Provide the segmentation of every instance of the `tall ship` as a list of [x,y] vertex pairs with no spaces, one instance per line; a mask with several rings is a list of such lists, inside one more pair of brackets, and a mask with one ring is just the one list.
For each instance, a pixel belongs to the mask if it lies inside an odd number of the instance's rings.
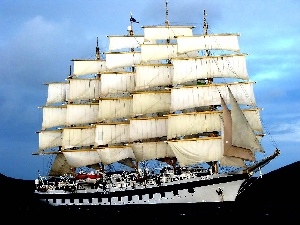
[[98,206],[103,207],[154,204],[161,205],[181,203],[234,202],[241,193],[248,188],[254,175],[281,153],[275,145],[272,154],[267,155],[261,143],[264,133],[260,112],[261,108],[257,106],[254,93],[255,82],[250,81],[246,66],[246,54],[241,53],[238,41],[239,33],[209,33],[208,25],[205,9],[203,15],[203,34],[193,34],[194,25],[172,25],[168,19],[168,5],[166,1],[165,10],[166,19],[163,25],[142,26],[143,34],[135,34],[133,27],[139,22],[130,13],[128,30],[121,35],[108,35],[109,46],[107,52],[101,52],[96,40],[95,59],[72,59],[69,76],[61,82],[47,83],[48,94],[45,106],[41,107],[43,114],[41,130],[37,132],[39,136],[39,149],[34,155],[50,158],[49,169],[39,175],[35,182],[36,188],[34,194],[36,198],[53,206]]

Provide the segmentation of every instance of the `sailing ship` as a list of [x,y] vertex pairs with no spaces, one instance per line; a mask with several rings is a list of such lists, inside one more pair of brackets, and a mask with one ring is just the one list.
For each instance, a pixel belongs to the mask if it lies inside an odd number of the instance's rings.
[[237,33],[225,33],[215,34],[209,33],[205,10],[203,15],[203,34],[193,34],[194,25],[171,25],[168,19],[168,6],[166,2],[165,12],[166,18],[164,25],[142,26],[143,35],[134,34],[133,25],[138,23],[130,13],[128,30],[125,35],[109,35],[109,48],[107,52],[101,53],[97,41],[95,59],[74,59],[69,75],[64,82],[47,83],[48,91],[46,105],[42,107],[43,115],[42,127],[39,133],[39,148],[35,155],[49,156],[53,159],[46,174],[40,174],[35,181],[36,186],[35,195],[38,199],[54,206],[114,206],[156,204],[219,202],[233,202],[249,185],[254,174],[281,153],[275,146],[275,152],[267,156],[261,142],[264,136],[260,110],[256,104],[254,93],[254,82],[250,82],[246,66],[246,55],[240,52]]

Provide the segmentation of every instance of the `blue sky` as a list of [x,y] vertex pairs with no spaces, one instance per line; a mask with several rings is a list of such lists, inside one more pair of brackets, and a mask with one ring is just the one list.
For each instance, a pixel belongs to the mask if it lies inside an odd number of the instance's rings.
[[[0,173],[10,177],[21,179],[35,179],[38,174],[38,170],[45,166],[42,157],[31,155],[38,150],[38,136],[35,132],[41,130],[42,114],[38,106],[43,106],[46,100],[47,88],[43,83],[58,81],[63,81],[69,74],[69,69],[72,59],[94,58],[96,40],[99,36],[99,46],[101,51],[107,50],[108,44],[106,35],[119,34],[126,34],[129,21],[130,11],[139,24],[135,24],[135,33],[142,33],[141,25],[159,25],[165,22],[165,0],[128,0],[124,1],[116,0],[23,0],[0,0],[0,54],[1,58],[0,71],[0,113],[1,117],[0,140]],[[240,33],[240,41],[241,52],[248,53],[247,64],[250,79],[257,82],[255,89],[258,105],[264,109],[261,114],[266,133],[272,135],[264,138],[263,144],[267,153],[271,154],[274,150],[273,141],[281,151],[281,155],[263,169],[264,174],[271,171],[300,160],[300,150],[298,146],[300,139],[300,87],[298,78],[300,74],[300,31],[299,27],[300,15],[300,1],[296,0],[225,0],[169,0],[169,20],[171,24],[190,24],[196,26],[194,33],[202,33],[202,17],[204,8],[208,14],[207,19],[212,33]]]

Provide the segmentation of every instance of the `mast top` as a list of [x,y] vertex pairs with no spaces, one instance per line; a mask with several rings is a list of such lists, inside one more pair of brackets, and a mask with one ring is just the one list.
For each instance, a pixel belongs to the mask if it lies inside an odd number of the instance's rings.
[[165,24],[167,26],[169,26],[168,13],[168,1],[166,1],[165,6],[166,13],[165,11],[166,15],[166,19]]
[[130,26],[128,27],[128,31],[130,36],[133,36],[134,32],[133,31],[133,26],[132,25],[135,19],[132,17],[132,12],[130,12]]
[[204,35],[207,35],[208,33],[208,24],[206,18],[206,14],[207,16],[205,9],[203,12],[203,31]]
[[96,49],[96,59],[99,60],[100,60],[100,49],[98,45],[98,38],[97,36]]
[[130,14],[130,27],[129,25],[127,31],[128,31],[130,36],[133,36],[134,35],[133,28],[132,24],[135,23],[139,23],[132,15],[131,11]]

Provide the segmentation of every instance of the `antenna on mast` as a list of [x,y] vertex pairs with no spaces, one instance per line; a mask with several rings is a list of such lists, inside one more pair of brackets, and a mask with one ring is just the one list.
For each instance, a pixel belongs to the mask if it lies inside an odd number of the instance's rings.
[[98,44],[98,38],[97,36],[96,49],[96,59],[99,60],[100,60],[100,50]]
[[169,26],[168,13],[168,2],[167,0],[165,4],[166,14],[166,18],[165,25],[168,26]]

